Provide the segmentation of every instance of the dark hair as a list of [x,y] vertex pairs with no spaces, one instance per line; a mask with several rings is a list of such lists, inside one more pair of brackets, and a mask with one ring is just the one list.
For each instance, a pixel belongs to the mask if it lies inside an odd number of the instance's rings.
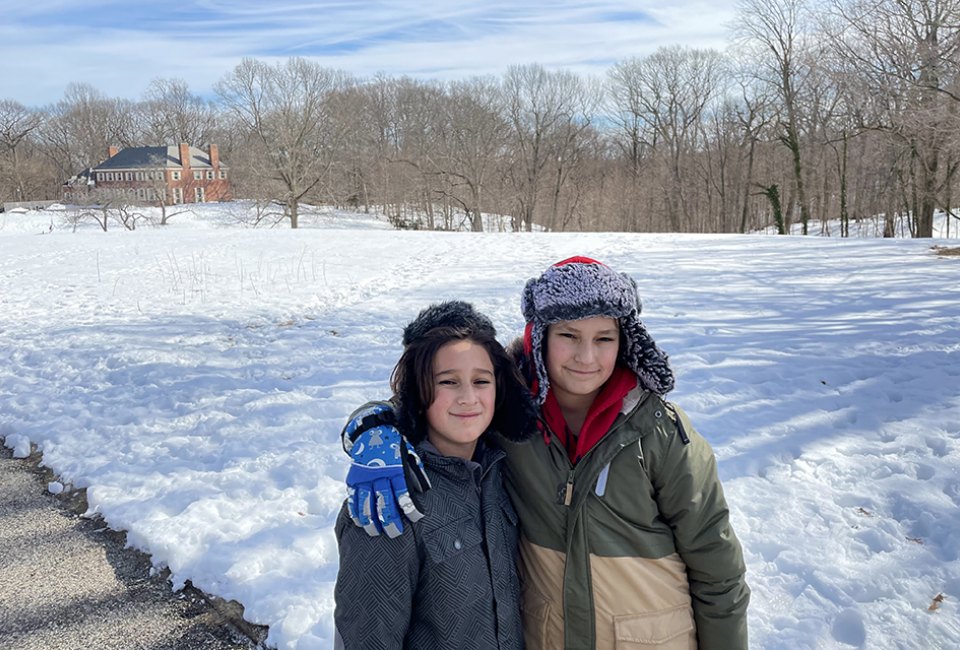
[[514,362],[488,329],[466,326],[439,326],[424,332],[406,346],[392,373],[390,383],[397,409],[398,423],[403,433],[411,443],[416,444],[425,439],[427,430],[426,411],[433,402],[435,395],[433,362],[437,353],[442,346],[453,341],[470,340],[486,349],[494,370],[496,390],[495,410],[490,428],[512,440],[521,440],[535,430],[535,410],[529,393]]

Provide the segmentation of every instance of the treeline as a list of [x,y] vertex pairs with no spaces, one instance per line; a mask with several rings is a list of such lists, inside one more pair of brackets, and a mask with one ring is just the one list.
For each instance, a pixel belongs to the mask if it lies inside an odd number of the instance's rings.
[[610,230],[623,231],[738,232],[773,226],[783,233],[798,222],[803,230],[839,218],[838,236],[848,236],[858,220],[882,219],[886,235],[932,236],[934,212],[952,205],[960,160],[960,0],[740,0],[727,52],[673,46],[615,64],[603,78],[588,78],[534,64],[510,67],[502,76],[438,82],[383,76],[362,80],[297,57],[274,64],[248,58],[219,79],[212,102],[198,97],[181,80],[156,79],[139,101],[106,97],[91,85],[73,83],[55,105],[31,109],[11,98],[0,101],[0,201],[56,199],[66,179],[104,159],[108,146],[217,143],[230,170],[235,196],[279,204],[295,228],[301,202],[385,212],[399,227],[450,228],[463,218],[477,231],[483,228],[482,212],[513,216],[507,227],[527,230],[533,223],[554,231]]

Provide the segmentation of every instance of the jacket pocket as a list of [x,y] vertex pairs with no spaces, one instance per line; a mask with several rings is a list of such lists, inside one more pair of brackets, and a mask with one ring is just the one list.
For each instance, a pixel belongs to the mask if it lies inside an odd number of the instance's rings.
[[615,617],[614,622],[617,650],[623,650],[646,648],[655,648],[659,650],[696,650],[697,646],[695,627],[690,606],[686,604],[676,607],[642,614],[619,616]]
[[441,564],[458,558],[462,556],[469,557],[468,551],[482,543],[482,538],[476,523],[468,519],[461,519],[428,531],[423,531],[423,542],[430,560],[434,564]]
[[556,608],[535,590],[528,588],[524,590],[523,601],[523,626],[525,647],[529,650],[557,650],[563,647],[563,622]]

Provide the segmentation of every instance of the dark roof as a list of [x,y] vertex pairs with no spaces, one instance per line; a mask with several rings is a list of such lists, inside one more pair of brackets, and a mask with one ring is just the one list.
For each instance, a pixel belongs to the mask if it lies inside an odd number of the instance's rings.
[[[112,157],[93,168],[94,171],[127,169],[136,169],[164,167],[182,168],[178,146],[148,146],[146,147],[130,147],[122,150]],[[190,168],[211,168],[209,153],[191,145],[190,150]],[[221,161],[220,166],[226,169],[227,165]]]

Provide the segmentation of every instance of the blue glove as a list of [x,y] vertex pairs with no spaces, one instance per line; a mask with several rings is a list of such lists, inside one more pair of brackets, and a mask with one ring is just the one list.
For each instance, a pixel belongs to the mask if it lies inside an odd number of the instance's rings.
[[[346,478],[348,493],[348,511],[355,524],[363,528],[372,537],[384,532],[391,538],[403,533],[402,513],[411,522],[417,521],[424,516],[416,507],[410,496],[404,472],[405,466],[409,469],[418,489],[423,492],[431,486],[419,457],[411,445],[402,436],[394,425],[395,417],[391,404],[376,403],[356,411],[342,432],[343,447],[354,460]],[[376,513],[373,508],[374,496],[376,500]]]

